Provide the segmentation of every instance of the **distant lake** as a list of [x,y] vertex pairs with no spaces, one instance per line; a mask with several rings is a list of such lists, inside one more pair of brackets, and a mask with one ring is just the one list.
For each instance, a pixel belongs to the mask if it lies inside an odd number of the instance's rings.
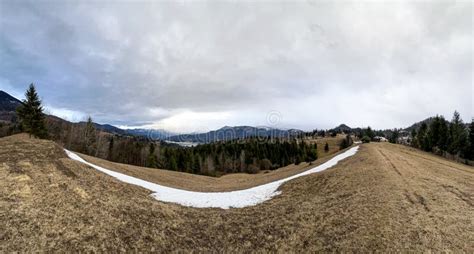
[[172,144],[176,144],[183,147],[193,147],[198,145],[201,143],[193,142],[178,142],[166,140],[164,140],[164,142]]

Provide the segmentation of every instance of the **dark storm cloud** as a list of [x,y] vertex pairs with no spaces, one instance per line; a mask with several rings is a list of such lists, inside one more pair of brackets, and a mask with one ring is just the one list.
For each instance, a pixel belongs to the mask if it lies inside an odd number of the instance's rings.
[[191,130],[199,126],[216,127],[227,124],[265,124],[268,112],[280,112],[282,127],[314,128],[329,127],[342,122],[352,125],[371,125],[379,128],[400,127],[437,113],[450,115],[454,109],[460,110],[466,120],[472,116],[472,2],[425,2],[413,3],[401,2],[379,3],[277,2],[256,3],[182,2],[49,2],[1,1],[0,6],[0,88],[18,94],[34,81],[50,110],[74,118],[91,115],[98,121],[121,125],[140,125]]

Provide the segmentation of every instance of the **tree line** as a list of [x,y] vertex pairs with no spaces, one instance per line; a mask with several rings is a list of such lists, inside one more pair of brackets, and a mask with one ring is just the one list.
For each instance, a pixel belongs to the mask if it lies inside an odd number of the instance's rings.
[[474,160],[474,121],[471,120],[468,128],[463,122],[459,113],[455,111],[452,119],[449,123],[443,116],[435,116],[430,123],[423,122],[418,129],[413,129],[411,135],[412,139],[411,144],[412,146],[428,152],[433,152],[440,155],[448,153],[457,157],[472,160]]
[[[221,173],[234,173],[238,172],[255,173],[261,170],[271,170],[286,166],[290,164],[298,164],[302,162],[310,162],[318,159],[317,148],[317,144],[309,144],[301,140],[295,138],[291,140],[270,139],[264,140],[260,138],[250,138],[243,140],[237,140],[209,143],[211,144],[201,144],[194,147],[174,147],[166,146],[161,148],[161,153],[150,154],[148,166],[208,175],[215,175]],[[150,152],[154,150],[150,148]]]
[[413,125],[411,133],[404,132],[400,129],[386,130],[373,130],[370,126],[353,133],[364,142],[374,141],[376,136],[385,137],[392,143],[401,143],[401,138],[406,138],[406,142],[403,143],[422,150],[447,157],[449,155],[461,159],[474,160],[474,122],[472,118],[470,124],[465,124],[461,118],[459,112],[455,111],[451,121],[446,120],[443,116],[436,116],[429,119],[418,124]]
[[261,170],[271,170],[294,163],[310,162],[318,159],[317,144],[309,144],[297,138],[290,139],[276,139],[250,138],[246,139],[216,142],[208,144],[201,144],[194,147],[184,147],[174,144],[170,144],[160,141],[154,141],[143,137],[123,136],[103,132],[95,129],[91,117],[87,122],[81,125],[73,125],[53,127],[55,123],[49,123],[53,139],[60,143],[68,149],[101,158],[116,162],[162,169],[214,176],[229,173],[243,172],[248,173],[255,173]]
[[[143,137],[125,136],[103,132],[95,128],[90,116],[85,124],[65,126],[61,124],[48,123],[52,139],[60,143],[68,149],[101,158],[116,162],[162,169],[214,176],[229,173],[243,172],[248,173],[255,173],[261,170],[271,170],[294,163],[310,162],[318,159],[317,144],[309,144],[298,138],[287,139],[254,137],[245,139],[215,142],[208,144],[201,144],[194,147],[182,147],[178,145],[148,139]],[[346,139],[342,145],[348,145]]]

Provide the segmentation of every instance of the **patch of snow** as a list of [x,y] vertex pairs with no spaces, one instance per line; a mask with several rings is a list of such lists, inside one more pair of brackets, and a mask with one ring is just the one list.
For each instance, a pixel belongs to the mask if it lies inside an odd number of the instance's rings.
[[93,164],[86,161],[74,153],[65,149],[68,156],[72,159],[86,164],[104,173],[114,177],[123,182],[140,186],[153,192],[151,195],[158,200],[162,201],[175,203],[186,206],[201,208],[221,208],[225,209],[232,208],[240,208],[257,205],[274,197],[282,193],[278,190],[279,186],[286,182],[299,177],[310,174],[323,171],[334,166],[340,161],[354,155],[358,150],[358,145],[334,157],[328,161],[320,165],[299,174],[269,183],[247,189],[227,192],[197,192],[168,187],[157,184],[116,172]]

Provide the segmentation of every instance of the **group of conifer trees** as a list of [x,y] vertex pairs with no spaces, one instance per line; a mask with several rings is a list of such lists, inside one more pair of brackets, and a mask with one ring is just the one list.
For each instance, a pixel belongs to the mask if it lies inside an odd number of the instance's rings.
[[474,124],[472,120],[468,128],[466,127],[461,118],[459,113],[455,111],[452,119],[449,123],[443,116],[435,116],[430,123],[423,122],[418,129],[413,129],[411,134],[412,138],[412,146],[419,148],[425,151],[432,152],[442,155],[444,153],[448,153],[452,155],[471,160],[474,160]]
[[[171,170],[185,171],[191,173],[210,175],[215,175],[225,173],[233,173],[238,172],[255,173],[261,170],[270,170],[296,163],[315,161],[318,157],[316,144],[309,144],[299,139],[286,140],[274,139],[249,138],[244,140],[237,140],[204,144],[193,147],[181,147],[165,146],[161,147],[161,152],[156,155],[150,155],[148,161],[150,162],[147,166],[153,167],[154,166]],[[150,148],[150,152],[155,151]]]

